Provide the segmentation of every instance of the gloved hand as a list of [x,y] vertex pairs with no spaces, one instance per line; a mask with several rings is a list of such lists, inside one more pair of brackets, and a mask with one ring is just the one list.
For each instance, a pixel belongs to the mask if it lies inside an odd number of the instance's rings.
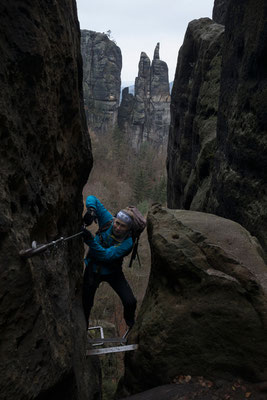
[[81,231],[82,229],[83,233],[82,235],[85,242],[87,242],[93,240],[94,238],[93,234],[83,226],[82,225]]
[[87,212],[85,214],[83,218],[83,223],[87,226],[91,225],[93,221],[97,221],[96,211],[93,207],[89,208]]

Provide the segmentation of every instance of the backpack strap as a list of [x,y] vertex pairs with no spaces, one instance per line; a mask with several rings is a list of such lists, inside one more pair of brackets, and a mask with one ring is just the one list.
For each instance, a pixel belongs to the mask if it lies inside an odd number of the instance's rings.
[[138,253],[139,236],[135,238],[133,247],[131,257],[130,262],[128,267],[131,268],[132,264],[136,257],[137,256],[138,261],[140,268],[141,266],[141,264],[140,259]]

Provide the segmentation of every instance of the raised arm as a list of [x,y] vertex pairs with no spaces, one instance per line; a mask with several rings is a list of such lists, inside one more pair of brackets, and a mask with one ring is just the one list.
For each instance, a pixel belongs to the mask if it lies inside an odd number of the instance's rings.
[[92,195],[91,195],[87,197],[86,202],[86,206],[87,210],[91,210],[89,209],[92,208],[95,210],[97,219],[98,219],[98,223],[100,228],[105,225],[108,221],[112,220],[113,218],[112,214],[107,210],[106,209],[98,199],[98,198]]

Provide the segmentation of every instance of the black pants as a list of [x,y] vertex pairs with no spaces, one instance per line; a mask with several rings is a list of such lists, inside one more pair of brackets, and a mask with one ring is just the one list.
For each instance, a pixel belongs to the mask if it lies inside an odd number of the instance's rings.
[[83,304],[84,312],[87,326],[88,328],[90,313],[94,303],[94,299],[96,291],[100,283],[104,281],[108,283],[113,289],[117,293],[121,300],[124,308],[124,318],[128,326],[131,327],[134,323],[136,304],[137,302],[129,285],[122,271],[121,270],[110,274],[105,275],[101,275],[97,274],[92,271],[92,265],[87,265],[84,273],[83,286]]

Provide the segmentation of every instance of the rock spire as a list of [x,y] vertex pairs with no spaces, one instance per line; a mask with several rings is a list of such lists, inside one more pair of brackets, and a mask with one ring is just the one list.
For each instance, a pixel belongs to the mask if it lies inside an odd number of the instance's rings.
[[145,52],[141,53],[138,69],[138,75],[135,80],[135,93],[133,96],[124,90],[120,107],[119,106],[118,121],[119,127],[128,134],[130,143],[137,150],[143,142],[148,142],[159,148],[166,147],[168,135],[170,119],[170,96],[169,91],[168,68],[166,63],[159,58],[159,42],[155,49],[152,63]]

